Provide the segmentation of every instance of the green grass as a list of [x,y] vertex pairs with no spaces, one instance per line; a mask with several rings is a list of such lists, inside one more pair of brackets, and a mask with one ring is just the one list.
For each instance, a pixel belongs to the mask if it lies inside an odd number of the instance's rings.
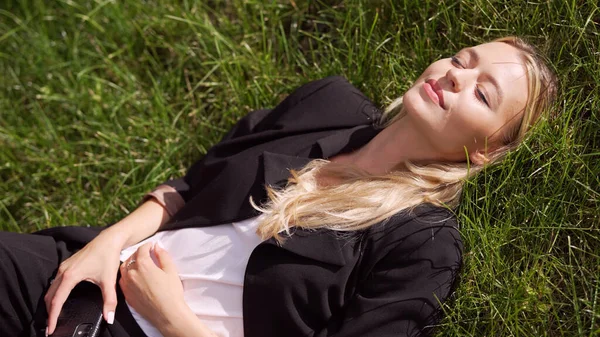
[[507,35],[520,35],[537,44],[552,61],[562,84],[555,118],[542,123],[526,143],[503,162],[468,183],[459,215],[466,249],[461,283],[452,300],[443,306],[447,314],[437,331],[439,336],[600,336],[600,83],[600,9],[595,1],[431,1],[427,0],[337,1],[161,1],[3,0],[0,9],[0,229],[27,232],[60,225],[104,225],[115,221],[134,209],[142,194],[168,178],[179,176],[239,118],[252,109],[273,106],[301,83],[333,74],[343,74],[382,107],[403,92],[430,62],[464,47]]

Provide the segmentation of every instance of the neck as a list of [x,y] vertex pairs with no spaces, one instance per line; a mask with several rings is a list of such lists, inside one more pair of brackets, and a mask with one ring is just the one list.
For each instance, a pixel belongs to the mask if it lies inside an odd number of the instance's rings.
[[383,130],[368,143],[356,151],[346,154],[334,156],[330,161],[343,164],[353,165],[374,175],[378,175],[385,174],[391,171],[400,164],[408,161],[413,163],[438,162],[445,159],[435,150],[414,124],[412,120],[408,115],[390,125]]

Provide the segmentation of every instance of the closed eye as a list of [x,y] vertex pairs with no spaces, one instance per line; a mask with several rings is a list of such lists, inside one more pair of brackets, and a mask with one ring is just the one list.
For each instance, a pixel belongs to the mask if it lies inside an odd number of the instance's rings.
[[455,56],[452,56],[451,58],[451,62],[456,65],[460,67],[460,68],[464,68],[464,66],[459,58]]
[[[480,100],[490,109],[490,105],[488,100],[482,90],[478,87],[476,87],[475,92],[475,96]],[[451,58],[451,62],[460,68],[465,68],[465,67],[460,59],[456,56],[452,56]]]
[[476,96],[477,96],[484,102],[486,106],[490,107],[489,101],[487,99],[483,93],[479,88],[480,87],[476,87]]

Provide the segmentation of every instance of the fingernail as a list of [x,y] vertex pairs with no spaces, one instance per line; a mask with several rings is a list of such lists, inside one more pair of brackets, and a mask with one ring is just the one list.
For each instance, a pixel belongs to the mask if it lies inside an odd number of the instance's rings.
[[48,331],[48,327],[46,327],[45,332],[45,337],[48,337],[49,336]]
[[109,311],[111,312],[108,312],[107,318],[107,322],[108,324],[112,324],[114,323],[114,319],[115,313],[114,311]]

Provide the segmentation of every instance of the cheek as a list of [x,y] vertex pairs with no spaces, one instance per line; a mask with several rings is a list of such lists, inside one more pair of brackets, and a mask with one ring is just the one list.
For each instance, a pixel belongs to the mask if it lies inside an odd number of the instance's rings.
[[446,129],[454,130],[455,139],[460,146],[467,146],[468,150],[484,149],[486,142],[490,142],[489,138],[494,136],[494,133],[498,131],[501,127],[498,122],[497,118],[489,111],[482,107],[471,107],[470,109],[466,109],[454,112],[454,118],[450,118]]
[[445,74],[448,70],[451,65],[448,60],[449,59],[441,59],[429,65],[422,73],[419,77],[417,81],[421,81],[433,76],[433,77],[437,77],[445,75]]

